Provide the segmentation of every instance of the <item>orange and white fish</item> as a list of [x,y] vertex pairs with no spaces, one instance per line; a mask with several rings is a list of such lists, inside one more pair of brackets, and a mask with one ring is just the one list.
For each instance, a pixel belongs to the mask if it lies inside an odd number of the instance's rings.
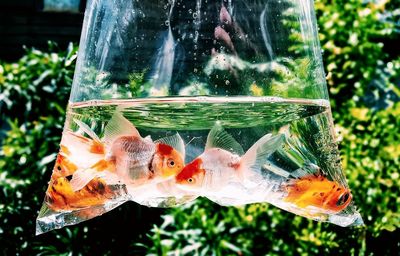
[[281,134],[274,135],[268,134],[259,139],[244,155],[243,150],[239,143],[230,135],[217,123],[211,130],[208,135],[205,150],[201,155],[185,166],[175,179],[177,184],[185,190],[198,191],[203,195],[213,195],[229,184],[234,183],[242,184],[245,186],[254,186],[259,181],[261,166],[264,162],[281,144],[283,139]]
[[310,206],[329,211],[331,213],[338,213],[347,207],[353,198],[349,189],[339,184],[338,182],[329,180],[326,176],[321,173],[316,174],[309,174],[294,180],[285,186],[288,195],[284,199],[284,201],[292,203],[301,208],[306,208]]
[[[85,124],[77,120],[74,121],[96,142],[97,152],[102,152],[101,148],[104,148],[103,158],[85,168],[81,168],[74,173],[70,182],[73,191],[77,191],[83,188],[92,180],[97,177],[102,178],[108,184],[125,184],[131,186],[139,186],[147,183],[158,182],[171,178],[181,171],[184,165],[185,149],[183,139],[177,134],[154,141],[149,136],[142,138],[136,128],[118,111],[116,111],[105,127],[104,139],[100,140],[96,134]],[[92,144],[89,148],[93,148]]]

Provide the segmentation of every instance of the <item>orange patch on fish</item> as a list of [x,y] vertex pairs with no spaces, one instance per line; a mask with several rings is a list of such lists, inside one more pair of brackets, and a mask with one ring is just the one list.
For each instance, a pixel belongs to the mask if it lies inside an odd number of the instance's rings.
[[171,146],[164,144],[157,144],[157,151],[164,155],[170,155],[173,149]]
[[99,171],[110,170],[108,171],[113,171],[115,170],[115,166],[113,162],[112,161],[108,161],[103,159],[99,161],[90,168],[95,169]]
[[348,206],[352,199],[352,196],[349,189],[342,186],[337,182],[328,180],[324,175],[307,175],[296,180],[285,187],[288,193],[284,201],[293,203],[294,204],[301,208],[305,208],[311,206],[336,213],[340,212]]
[[70,155],[71,152],[69,150],[66,146],[62,145],[60,145],[60,152],[65,154],[66,155]]
[[92,143],[92,144],[89,151],[92,153],[97,154],[105,154],[105,148],[103,143],[95,140]]

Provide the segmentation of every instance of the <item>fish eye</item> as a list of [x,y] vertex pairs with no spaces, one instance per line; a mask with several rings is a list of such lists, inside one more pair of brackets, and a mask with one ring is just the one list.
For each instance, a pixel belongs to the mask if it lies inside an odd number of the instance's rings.
[[187,179],[188,182],[191,183],[194,181],[193,178],[191,178]]
[[350,196],[350,194],[349,193],[345,193],[343,196],[343,202],[347,202]]
[[167,163],[168,167],[172,168],[173,167],[175,166],[175,163],[173,159],[168,159]]
[[342,205],[346,202],[347,202],[350,196],[350,195],[347,191],[346,193],[340,196],[337,203],[338,206]]

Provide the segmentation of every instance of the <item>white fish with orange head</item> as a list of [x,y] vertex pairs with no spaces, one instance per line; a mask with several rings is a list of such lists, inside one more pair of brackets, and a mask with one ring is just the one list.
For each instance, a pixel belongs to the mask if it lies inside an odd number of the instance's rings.
[[211,130],[208,135],[205,150],[202,154],[186,165],[176,177],[176,183],[185,190],[196,191],[203,195],[214,195],[226,187],[231,184],[241,184],[248,189],[253,188],[261,182],[261,167],[265,161],[283,142],[283,134],[274,135],[268,134],[259,139],[245,154],[240,144],[217,123]]
[[[184,165],[185,149],[183,140],[178,133],[174,135],[154,141],[148,136],[143,139],[133,124],[129,121],[117,110],[105,127],[104,137],[100,142],[104,147],[104,159],[102,159],[90,167],[77,170],[74,174],[70,182],[71,186],[74,191],[80,190],[96,177],[101,177],[108,184],[116,184],[121,183],[130,186],[139,186],[148,183],[154,183],[163,181],[172,178],[181,171]],[[91,137],[100,140],[88,126],[79,120],[74,121]]]

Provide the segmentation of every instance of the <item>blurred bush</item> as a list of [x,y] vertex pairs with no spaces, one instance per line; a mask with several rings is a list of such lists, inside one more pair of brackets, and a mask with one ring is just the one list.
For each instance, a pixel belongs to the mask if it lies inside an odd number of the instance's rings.
[[304,255],[313,254],[392,255],[400,251],[400,102],[400,53],[397,45],[400,38],[399,18],[400,14],[399,1],[317,0],[316,5],[324,61],[344,168],[357,204],[366,224],[360,228],[341,228],[334,225],[314,222],[285,212],[264,203],[235,208],[221,207],[205,200],[180,208],[167,210],[151,209],[128,203],[99,218],[71,227],[34,237],[34,222],[41,204],[58,147],[76,58],[76,47],[71,45],[66,51],[60,51],[55,44],[50,44],[48,53],[27,48],[26,55],[16,63],[10,64],[0,62],[0,247],[3,255],[25,254],[54,255],[90,254],[97,253],[105,254],[202,255]]

